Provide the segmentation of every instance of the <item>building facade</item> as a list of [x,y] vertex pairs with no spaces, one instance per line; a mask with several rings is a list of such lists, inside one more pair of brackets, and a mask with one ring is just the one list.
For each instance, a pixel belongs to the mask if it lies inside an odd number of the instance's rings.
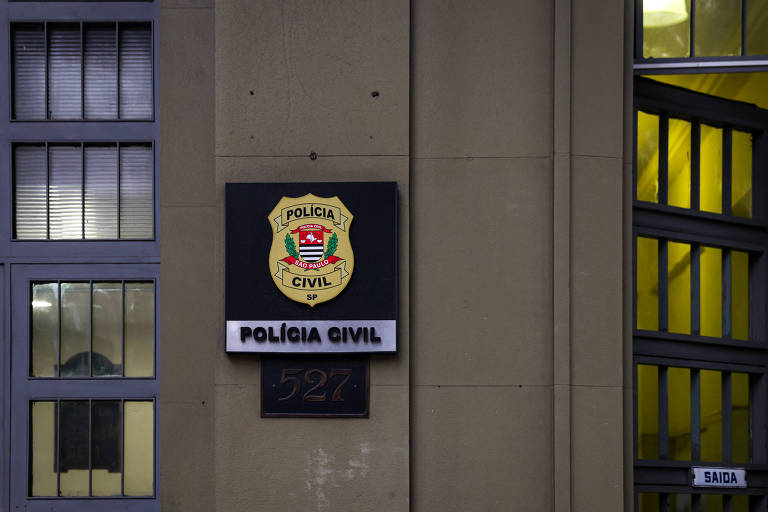
[[[1,2],[0,16],[7,84],[0,88],[1,127],[0,308],[2,407],[0,427],[0,510],[23,511],[481,510],[560,511],[765,511],[768,507],[768,347],[766,327],[766,171],[768,4],[757,0],[654,2],[649,0],[443,1],[158,0],[139,2]],[[397,183],[397,353],[366,356],[370,376],[367,418],[274,418],[261,415],[263,356],[225,352],[225,190],[228,183],[384,182]],[[693,467],[745,471],[747,487],[693,486]],[[253,255],[253,265],[266,267],[267,253]]]

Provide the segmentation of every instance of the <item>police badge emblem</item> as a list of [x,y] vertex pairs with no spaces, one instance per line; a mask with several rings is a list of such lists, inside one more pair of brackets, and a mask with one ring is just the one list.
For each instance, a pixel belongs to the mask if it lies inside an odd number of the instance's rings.
[[324,198],[308,194],[300,198],[282,197],[268,217],[273,233],[273,238],[268,260],[270,273],[278,289],[290,299],[313,306],[333,299],[346,287],[354,269],[354,256],[349,237],[349,229],[353,216],[338,197]]

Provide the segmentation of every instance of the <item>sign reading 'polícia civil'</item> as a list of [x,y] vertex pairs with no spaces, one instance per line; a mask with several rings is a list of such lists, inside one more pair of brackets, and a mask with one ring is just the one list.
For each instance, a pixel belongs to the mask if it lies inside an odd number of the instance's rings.
[[226,352],[327,353],[396,352],[397,286],[397,189],[395,183],[362,183],[270,183],[226,184]]

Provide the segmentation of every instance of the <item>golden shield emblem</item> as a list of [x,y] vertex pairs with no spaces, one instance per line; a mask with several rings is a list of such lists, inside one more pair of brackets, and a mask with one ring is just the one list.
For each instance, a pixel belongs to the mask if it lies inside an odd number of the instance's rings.
[[278,289],[290,299],[312,306],[335,298],[347,285],[354,269],[354,256],[349,237],[349,228],[354,217],[338,197],[324,198],[309,194],[299,198],[283,197],[273,209],[268,218],[273,231],[273,237],[269,255],[269,271]]

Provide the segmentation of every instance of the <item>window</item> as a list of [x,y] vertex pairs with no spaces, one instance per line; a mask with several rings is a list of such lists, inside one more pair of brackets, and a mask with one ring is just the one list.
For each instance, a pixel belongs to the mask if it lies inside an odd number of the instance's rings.
[[[10,411],[13,416],[11,458],[14,471],[10,477],[14,503],[41,499],[54,508],[54,501],[65,498],[72,510],[122,509],[123,505],[103,501],[142,498],[141,507],[129,510],[160,510],[157,495],[157,402],[159,383],[155,368],[157,357],[157,266],[148,264],[107,264],[103,265],[18,265],[14,267],[12,340],[14,348],[11,373],[14,390]],[[50,275],[61,275],[62,279],[52,280]]]
[[12,23],[11,30],[13,59],[13,120],[151,120],[153,116],[153,85],[152,32],[150,23],[94,23],[43,22],[39,23]]
[[[634,312],[633,363],[635,398],[635,482],[636,510],[647,512],[667,510],[739,511],[766,510],[762,481],[768,456],[766,398],[768,391],[768,334],[764,310],[768,293],[768,225],[765,206],[766,145],[768,138],[768,112],[753,105],[696,93],[643,78],[635,79],[635,150],[633,228],[634,256]],[[746,468],[749,487],[718,494],[717,490],[692,487],[690,473],[692,466]]]
[[768,40],[765,36],[768,19],[768,4],[762,0],[638,0],[636,16],[636,57],[642,61],[664,59],[760,56],[768,54]]
[[13,145],[14,207],[14,238],[19,240],[136,239],[152,239],[154,231],[154,155],[151,143],[25,143]]

